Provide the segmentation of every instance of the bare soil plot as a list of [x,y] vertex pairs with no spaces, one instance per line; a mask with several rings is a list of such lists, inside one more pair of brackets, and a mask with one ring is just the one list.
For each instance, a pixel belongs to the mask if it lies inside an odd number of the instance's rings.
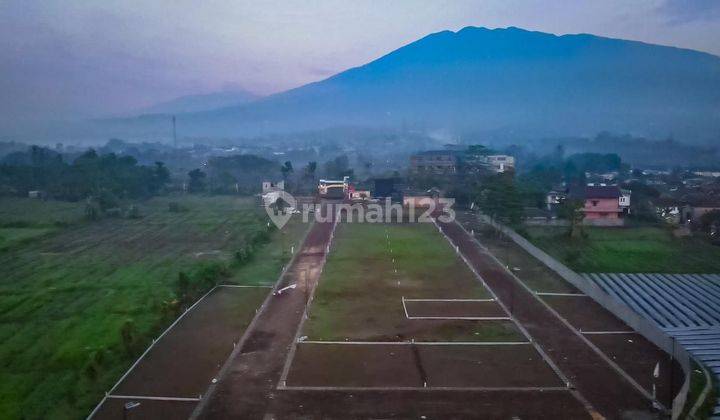
[[515,275],[522,279],[531,289],[537,292],[566,293],[581,293],[577,288],[560,278],[551,270],[506,237],[497,233],[492,227],[479,222],[476,215],[472,213],[458,212],[457,221],[470,233],[477,239],[501,261],[512,268]]
[[[656,390],[656,394],[659,401],[669,407],[672,401],[670,389],[671,383],[676,392],[684,380],[684,375],[680,367],[676,363],[674,372],[671,372],[671,357],[639,334],[609,334],[607,335],[591,335],[587,336],[590,340],[619,365],[636,381],[647,390],[651,391],[654,383]],[[659,377],[654,379],[654,369],[659,362]]]
[[437,388],[564,388],[565,385],[530,344],[473,345],[451,344],[391,344],[351,343],[341,344],[299,343],[285,386],[300,387],[401,388],[406,387]]
[[572,325],[581,332],[629,331],[633,329],[628,326],[621,320],[605,309],[591,298],[587,296],[542,296],[542,299],[545,301]]
[[422,387],[423,383],[411,346],[394,344],[371,344],[361,345],[339,344],[321,344],[299,343],[286,382],[286,386],[346,387]]
[[463,319],[486,318],[507,318],[508,316],[496,301],[461,300],[422,300],[404,299],[403,302],[408,318],[427,319],[446,319],[450,318]]
[[[204,393],[239,339],[255,315],[257,309],[271,290],[265,287],[218,287],[182,317],[179,322],[158,341],[112,392],[110,396],[130,396],[172,398],[197,398]],[[120,418],[123,412],[104,407],[94,418]],[[105,399],[105,404],[115,406],[113,398]],[[187,405],[184,401],[182,407]]]
[[[275,414],[275,418],[295,420],[303,419],[346,420],[389,419],[492,419],[521,419],[525,420],[568,419],[579,420],[590,419],[590,415],[580,403],[567,391],[526,392],[522,391],[443,391],[439,390],[425,391],[367,391],[359,392],[299,390],[286,390],[275,395],[269,413]],[[213,413],[204,417],[211,419],[239,418],[252,419],[264,419],[265,411],[248,411],[240,407],[234,406],[221,413]]]
[[565,387],[565,385],[531,344],[518,344],[514,345],[416,345],[422,366],[427,375],[428,387],[473,387],[506,388],[521,387],[526,388]]
[[[108,399],[96,414],[96,418],[106,418],[136,420],[178,419],[188,419],[197,403],[194,401],[177,401],[155,400],[142,400],[130,398],[120,398],[118,399]],[[124,404],[128,402],[138,402],[141,404],[129,411],[123,418]]]

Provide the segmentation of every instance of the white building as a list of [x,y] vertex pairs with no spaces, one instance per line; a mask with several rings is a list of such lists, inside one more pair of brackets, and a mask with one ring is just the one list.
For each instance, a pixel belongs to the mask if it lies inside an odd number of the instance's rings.
[[621,194],[619,198],[619,206],[621,211],[625,214],[630,214],[631,190],[621,189]]
[[494,171],[498,173],[502,173],[507,171],[514,170],[515,166],[515,161],[513,156],[505,155],[487,155],[486,158],[487,163]]

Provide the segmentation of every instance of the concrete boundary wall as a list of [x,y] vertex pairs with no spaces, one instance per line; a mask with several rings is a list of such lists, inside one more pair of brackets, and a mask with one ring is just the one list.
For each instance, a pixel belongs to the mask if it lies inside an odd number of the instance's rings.
[[692,370],[690,361],[691,357],[687,350],[673,338],[653,323],[637,313],[624,303],[605,293],[599,286],[584,278],[537,247],[511,229],[490,219],[487,215],[479,215],[480,219],[500,231],[511,239],[523,249],[571,284],[593,299],[599,304],[619,318],[647,339],[676,359],[685,374],[685,380],[679,392],[672,402],[672,418],[677,419],[681,414],[685,405],[689,388]]

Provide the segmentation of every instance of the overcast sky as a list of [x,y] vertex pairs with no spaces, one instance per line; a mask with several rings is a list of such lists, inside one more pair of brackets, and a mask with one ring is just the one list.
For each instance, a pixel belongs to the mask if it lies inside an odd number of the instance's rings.
[[148,0],[56,1],[0,0],[0,123],[29,118],[57,118],[97,116],[125,112],[185,94],[208,92],[236,87],[263,94],[284,90],[326,77],[353,66],[358,66],[433,32],[470,26],[500,27],[513,26],[559,34],[586,33],[696,49],[720,55],[720,0],[429,0],[347,1],[178,0],[170,1]]

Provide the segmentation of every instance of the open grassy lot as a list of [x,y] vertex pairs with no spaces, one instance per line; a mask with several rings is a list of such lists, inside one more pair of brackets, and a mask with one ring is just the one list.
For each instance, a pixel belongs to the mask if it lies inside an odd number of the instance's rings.
[[84,213],[84,202],[68,202],[49,200],[45,201],[36,199],[9,197],[0,197],[0,226],[7,227],[16,225],[42,227],[43,226],[59,226],[76,223],[82,220]]
[[430,224],[345,224],[338,225],[332,249],[315,294],[303,332],[310,340],[399,341],[414,339],[421,341],[523,341],[522,337],[510,321],[499,321],[407,319],[402,302],[403,297],[409,299],[475,299],[490,298],[489,294],[434,226]]
[[596,227],[586,227],[587,238],[569,238],[566,234],[567,228],[549,227],[528,227],[527,230],[533,243],[578,272],[628,272],[695,273],[720,273],[720,247],[711,245],[699,238],[675,238],[669,230],[657,227],[604,228]]
[[[82,222],[54,230],[29,241],[21,241],[0,252],[0,381],[0,417],[9,419],[78,418],[84,417],[155,336],[171,322],[181,307],[178,294],[178,273],[182,271],[191,279],[199,278],[206,284],[225,280],[245,284],[265,284],[273,281],[290,255],[289,248],[297,245],[306,229],[299,221],[291,221],[282,232],[272,231],[268,242],[259,243],[253,239],[267,230],[266,216],[251,199],[187,196],[155,199],[140,204],[141,219],[105,219],[95,222]],[[56,203],[26,200],[3,201],[2,213],[14,218],[17,226],[46,226],[54,223]],[[234,254],[239,250],[246,250],[251,244],[255,250],[239,264]],[[169,212],[169,202],[178,202],[184,211]],[[70,205],[67,209],[68,223],[73,223],[75,212]],[[53,209],[42,209],[42,204],[49,204]]]
[[71,203],[51,200],[47,201],[26,198],[0,197],[0,251],[11,248],[58,231],[69,225],[83,222],[83,203]]

